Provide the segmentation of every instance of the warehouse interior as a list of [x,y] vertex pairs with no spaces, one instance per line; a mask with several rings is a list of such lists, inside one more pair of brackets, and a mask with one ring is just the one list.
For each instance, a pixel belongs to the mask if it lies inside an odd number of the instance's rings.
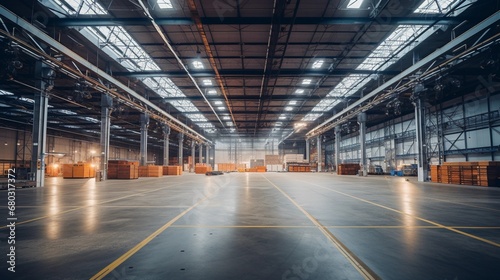
[[494,0],[121,0],[19,0],[0,3],[0,188],[11,213],[6,210],[7,226],[15,218],[16,229],[0,226],[1,248],[17,255],[3,257],[8,266],[0,272],[1,279],[29,279],[34,272],[44,279],[492,279],[500,279],[500,73],[500,1]]

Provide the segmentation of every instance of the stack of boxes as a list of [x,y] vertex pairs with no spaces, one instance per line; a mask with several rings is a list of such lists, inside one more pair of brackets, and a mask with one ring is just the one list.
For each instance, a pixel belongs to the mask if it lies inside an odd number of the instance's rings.
[[182,174],[182,168],[183,167],[174,165],[170,165],[168,166],[163,166],[163,175],[175,175],[177,176]]
[[88,163],[84,163],[80,162],[81,163],[73,164],[64,164],[63,167],[63,177],[66,178],[91,178],[95,177],[95,168],[91,166],[92,165]]
[[139,175],[139,170],[138,172],[139,165],[139,161],[117,160],[108,160],[108,166],[107,179],[138,179]]
[[279,155],[266,155],[265,157],[265,161],[267,172],[272,171],[276,172],[284,170],[283,169],[282,162]]
[[139,166],[139,177],[162,177],[163,175],[163,166],[152,165],[148,165],[146,166]]
[[360,165],[358,164],[352,163],[354,164],[339,164],[337,168],[337,174],[340,175],[358,175],[360,169]]
[[482,186],[493,186],[500,187],[500,161],[483,161],[481,162],[447,162],[442,165],[431,165],[431,181],[440,183],[469,185]]
[[211,166],[206,164],[198,163],[197,163],[195,167],[195,173],[198,174],[206,174],[207,172],[211,172],[212,170]]
[[300,165],[296,164],[294,165],[288,165],[288,172],[311,172],[311,169],[309,165]]

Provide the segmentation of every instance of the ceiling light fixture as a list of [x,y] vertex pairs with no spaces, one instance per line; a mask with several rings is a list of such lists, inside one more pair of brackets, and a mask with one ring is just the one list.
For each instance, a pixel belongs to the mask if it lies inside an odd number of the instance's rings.
[[206,86],[209,86],[213,85],[211,80],[209,79],[205,79],[201,82]]
[[304,79],[302,82],[303,85],[307,85],[311,84],[312,80],[310,79]]
[[298,94],[303,94],[304,93],[304,89],[296,89],[295,93]]
[[196,60],[192,62],[193,67],[196,69],[203,69],[204,67],[202,62],[198,60]]

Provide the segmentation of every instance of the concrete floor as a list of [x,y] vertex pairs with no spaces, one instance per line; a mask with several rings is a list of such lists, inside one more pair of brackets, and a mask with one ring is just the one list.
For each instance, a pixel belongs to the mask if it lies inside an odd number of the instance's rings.
[[[16,273],[7,272],[6,263],[8,229],[3,226],[0,231],[2,266],[0,279],[158,279],[424,279],[429,280],[500,279],[500,188],[469,187],[415,182],[415,178],[377,177],[338,176],[330,173],[232,173],[219,176],[210,176],[187,174],[178,177],[144,178],[137,180],[113,180],[97,183],[93,180],[49,178],[44,188],[17,190]],[[7,192],[1,191],[5,204]],[[7,217],[6,206],[2,212]]]

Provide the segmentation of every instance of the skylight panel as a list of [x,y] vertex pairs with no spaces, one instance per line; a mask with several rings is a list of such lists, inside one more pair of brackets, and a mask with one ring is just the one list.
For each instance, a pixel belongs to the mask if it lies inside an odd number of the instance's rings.
[[302,117],[302,121],[308,122],[311,121],[315,121],[315,120],[323,115],[322,113],[311,113],[307,114],[303,119]]
[[211,95],[216,95],[217,93],[218,92],[214,89],[211,89],[210,91],[209,89],[207,93]]
[[235,125],[231,122],[226,122],[226,125],[229,126],[233,126]]
[[19,100],[30,103],[34,103],[35,101],[33,99],[24,97],[19,97]]
[[304,93],[304,89],[296,89],[295,93],[298,94],[303,94]]
[[224,103],[221,101],[214,101],[214,104],[217,105],[221,105]]
[[307,85],[311,84],[312,80],[310,79],[303,79],[302,84],[303,85]]
[[416,9],[414,13],[438,14],[446,13],[451,8],[454,3],[459,1],[453,0],[424,0],[420,6]]
[[291,101],[289,101],[288,105],[297,105],[297,102],[299,101],[293,100]]
[[205,86],[209,86],[213,85],[212,81],[209,79],[206,79],[202,80],[202,82]]
[[321,68],[324,62],[324,60],[317,60],[313,63],[312,68],[313,69],[317,69]]
[[286,111],[292,111],[293,109],[293,107],[288,106],[283,109]]
[[221,111],[226,110],[226,108],[222,106],[220,106],[216,108]]
[[278,119],[281,120],[285,120],[288,118],[284,115],[281,115],[281,117],[280,115]]
[[161,9],[172,9],[173,7],[173,6],[170,0],[157,0],[158,7]]
[[232,118],[229,116],[222,116],[222,119],[225,120],[229,120]]
[[0,90],[0,96],[15,95],[13,93],[2,90]]
[[349,0],[349,1],[346,7],[348,9],[359,9],[361,6],[363,2],[363,0]]

